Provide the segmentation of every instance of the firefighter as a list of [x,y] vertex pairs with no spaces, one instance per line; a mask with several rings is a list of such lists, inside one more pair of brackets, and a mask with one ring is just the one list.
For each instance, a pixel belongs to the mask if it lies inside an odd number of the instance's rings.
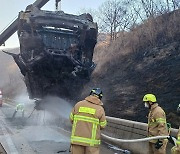
[[14,118],[17,112],[20,111],[22,112],[22,117],[24,117],[24,104],[18,104],[17,103],[16,108],[13,114],[12,118]]
[[71,145],[71,153],[74,154],[99,154],[100,136],[100,130],[104,128],[106,128],[105,127],[107,123],[105,115],[105,112],[102,106],[103,104],[101,100],[103,95],[102,96],[102,92],[100,88],[95,88],[91,91],[89,96],[85,98],[85,100],[78,102],[74,107],[70,115],[70,120],[72,124]]
[[177,137],[176,144],[171,150],[171,154],[180,154],[180,126],[178,132]]
[[[145,107],[149,109],[148,120],[148,135],[149,137],[156,136],[160,136],[169,135],[166,120],[166,115],[163,109],[158,105],[155,95],[151,94],[146,94],[143,98],[143,100]],[[162,139],[164,140],[153,140],[149,141],[149,154],[166,154],[166,148],[168,140],[166,139]]]
[[[171,154],[180,154],[180,127],[179,125],[179,130],[178,131],[176,144],[171,150]],[[177,112],[179,116],[180,114],[180,103],[177,108]]]

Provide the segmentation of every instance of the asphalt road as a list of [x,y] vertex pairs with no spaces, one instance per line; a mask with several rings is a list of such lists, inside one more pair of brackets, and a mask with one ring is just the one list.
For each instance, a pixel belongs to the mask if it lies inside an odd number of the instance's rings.
[[[69,126],[68,119],[63,118],[54,113],[45,110],[43,111],[39,111],[35,110],[29,118],[29,116],[34,108],[34,104],[30,103],[25,105],[25,114],[23,118],[21,112],[17,112],[14,118],[11,118],[16,108],[12,105],[6,104],[4,103],[0,110],[0,141],[6,150],[8,154],[58,154],[56,153],[65,154],[69,154],[70,140],[70,130]],[[109,145],[103,142],[100,148],[100,154],[118,154],[122,153],[121,150],[113,146]]]

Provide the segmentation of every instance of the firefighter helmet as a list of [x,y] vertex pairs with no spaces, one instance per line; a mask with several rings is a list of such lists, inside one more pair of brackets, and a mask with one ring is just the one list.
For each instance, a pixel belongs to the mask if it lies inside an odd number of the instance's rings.
[[99,97],[99,99],[102,99],[103,93],[102,95],[102,90],[99,88],[95,88],[91,90],[90,95],[95,95]]
[[151,101],[152,102],[156,102],[156,98],[155,95],[151,94],[146,94],[143,98],[143,102]]

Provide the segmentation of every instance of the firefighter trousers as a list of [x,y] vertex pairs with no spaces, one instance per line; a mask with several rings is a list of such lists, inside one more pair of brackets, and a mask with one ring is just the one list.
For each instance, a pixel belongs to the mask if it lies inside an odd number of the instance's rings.
[[71,154],[99,154],[99,150],[100,152],[99,147],[95,147],[87,146],[77,145],[73,144],[72,146],[71,144]]
[[163,146],[162,144],[161,148],[157,149],[155,147],[155,143],[153,143],[149,142],[149,154],[166,154],[166,148],[168,140],[163,140]]

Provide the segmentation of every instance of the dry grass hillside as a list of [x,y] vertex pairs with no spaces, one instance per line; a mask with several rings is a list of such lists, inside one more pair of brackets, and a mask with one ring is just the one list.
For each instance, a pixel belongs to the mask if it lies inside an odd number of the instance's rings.
[[129,32],[121,32],[117,40],[112,43],[109,43],[108,39],[103,41],[99,41],[95,49],[94,60],[97,65],[92,75],[91,81],[85,86],[82,94],[82,98],[86,96],[91,88],[96,87],[101,87],[104,94],[103,100],[107,115],[117,117],[139,121],[147,122],[146,116],[148,111],[144,107],[142,100],[143,95],[147,93],[154,93],[157,97],[159,103],[165,110],[167,114],[168,120],[175,127],[180,126],[180,118],[177,117],[176,112],[176,108],[180,101],[180,61],[180,10],[155,18],[149,19]]
[[[157,97],[159,104],[166,110],[168,121],[172,123],[172,126],[176,127],[180,125],[180,119],[176,114],[176,108],[180,101],[180,68],[179,70],[180,62],[180,10],[161,16],[157,18],[150,18],[142,24],[132,29],[128,32],[122,32],[118,34],[118,39],[111,44],[108,36],[102,33],[99,37],[99,41],[95,49],[94,57],[94,61],[97,65],[91,77],[91,80],[85,85],[80,100],[89,95],[89,91],[96,86],[102,88],[104,96],[103,99],[104,105],[107,115],[117,117],[139,121],[147,122],[146,116],[148,111],[144,107],[142,100],[143,95],[147,93],[154,93]],[[23,78],[19,70],[12,57],[1,52],[0,53],[0,62],[1,60],[0,70],[1,74],[0,79],[0,87],[6,96],[11,97],[20,93],[25,86],[23,82]],[[19,52],[19,49],[12,49],[8,52]]]

